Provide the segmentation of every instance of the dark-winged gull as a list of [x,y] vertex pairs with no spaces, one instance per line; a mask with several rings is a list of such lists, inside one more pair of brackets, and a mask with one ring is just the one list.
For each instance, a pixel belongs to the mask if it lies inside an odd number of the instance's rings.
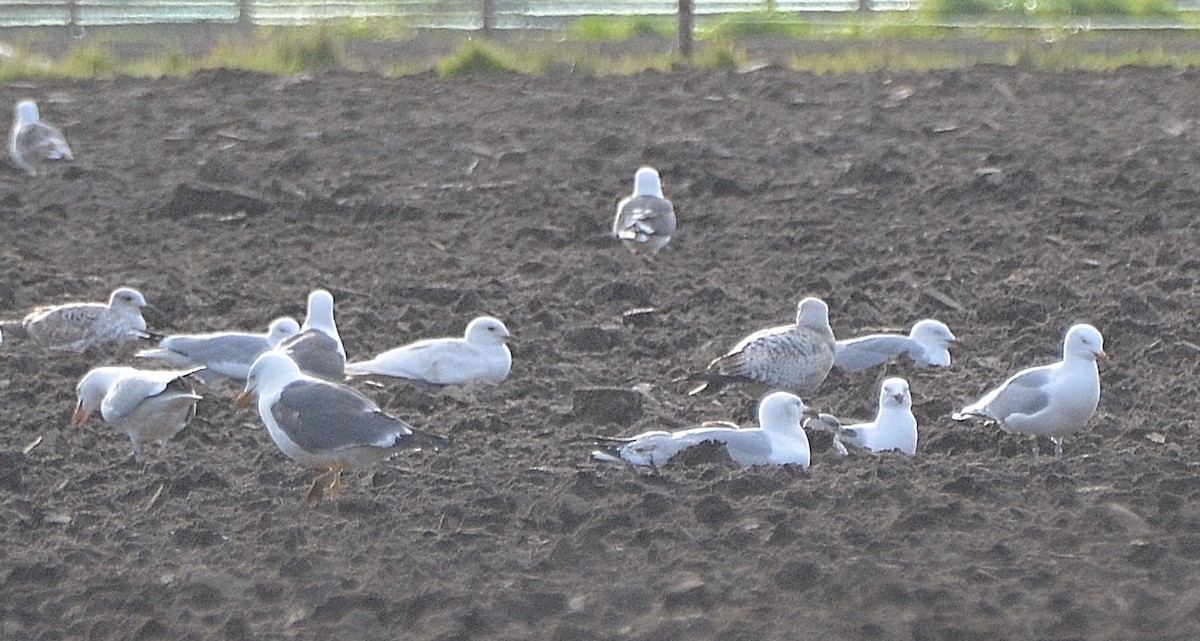
[[14,162],[32,176],[37,174],[36,164],[47,161],[64,160],[73,160],[73,154],[60,130],[41,120],[37,103],[30,99],[23,99],[16,103],[13,125],[10,134],[10,156]]
[[334,297],[326,290],[318,289],[308,295],[306,317],[299,333],[284,340],[278,348],[292,358],[304,373],[331,381],[342,381],[345,375],[346,354],[334,318]]
[[246,407],[256,395],[258,411],[272,440],[286,456],[305,466],[326,470],[314,479],[308,495],[310,500],[319,500],[323,490],[321,480],[332,478],[328,486],[332,499],[337,497],[342,469],[346,467],[364,467],[388,458],[402,450],[445,444],[446,438],[417,431],[403,421],[384,412],[370,399],[349,387],[305,375],[294,361],[282,352],[275,350],[261,355],[250,368],[245,390],[236,400],[237,407]]
[[512,338],[504,323],[494,317],[484,316],[473,319],[467,326],[464,336],[420,340],[382,353],[370,360],[346,364],[345,371],[347,375],[378,375],[416,380],[438,385],[449,385],[481,382],[495,385],[505,380],[511,368],[512,358],[507,344]]
[[278,347],[283,340],[299,333],[300,325],[294,318],[283,317],[272,321],[266,333],[226,332],[186,335],[173,335],[161,337],[157,348],[138,351],[137,357],[161,360],[177,367],[203,365],[206,369],[199,375],[203,377],[210,373],[232,379],[244,381],[251,365],[262,353]]
[[828,320],[828,305],[818,298],[808,297],[799,302],[796,324],[759,330],[742,339],[728,353],[713,360],[704,372],[696,377],[706,381],[688,393],[693,395],[706,390],[719,391],[726,386],[738,383],[752,383],[769,391],[786,391],[801,395],[812,394],[825,379],[833,364],[836,341]]
[[631,195],[621,200],[618,205],[612,234],[633,252],[648,251],[653,255],[668,244],[676,228],[676,219],[672,203],[664,197],[658,172],[650,167],[641,167],[635,174],[634,189]]
[[872,422],[842,426],[840,422],[825,414],[813,421],[807,422],[806,426],[824,429],[834,434],[834,450],[846,455],[846,444],[872,452],[899,451],[908,455],[915,455],[918,437],[917,423],[911,409],[912,401],[908,382],[902,378],[888,378],[883,381],[880,389],[877,414]]
[[1063,356],[1061,361],[1048,365],[1023,369],[951,417],[956,420],[979,418],[997,425],[1005,432],[1023,435],[1034,440],[1033,453],[1038,454],[1036,437],[1047,436],[1054,444],[1056,457],[1062,455],[1062,441],[1064,437],[1082,430],[1097,408],[1100,396],[1100,382],[1096,359],[1107,359],[1100,331],[1088,324],[1076,324],[1068,330],[1063,341]]
[[87,347],[136,340],[137,334],[147,329],[141,310],[148,306],[144,296],[135,289],[122,287],[112,292],[107,303],[89,302],[76,302],[37,308],[23,318],[22,327],[29,337],[41,343],[70,347],[82,352]]
[[94,368],[85,374],[77,385],[78,402],[73,415],[73,424],[82,428],[97,409],[104,421],[126,433],[130,439],[134,456],[140,458],[143,441],[163,442],[184,429],[194,417],[197,403],[202,397],[194,393],[186,377],[200,371],[202,367],[178,370],[142,370],[130,367],[111,366]]
[[591,453],[598,460],[630,463],[634,465],[660,467],[683,450],[705,442],[717,442],[724,445],[730,457],[738,464],[745,467],[757,465],[797,465],[806,469],[810,461],[809,443],[801,424],[802,416],[810,413],[798,396],[784,392],[776,392],[766,396],[759,404],[758,413],[759,427],[742,429],[728,423],[706,424],[699,427],[674,432],[651,431],[626,439],[604,439],[619,443]]
[[924,319],[915,324],[907,336],[896,334],[875,334],[844,340],[837,341],[834,367],[851,372],[856,372],[877,366],[905,354],[919,367],[946,367],[952,362],[948,347],[956,341],[956,337],[944,323],[933,319]]

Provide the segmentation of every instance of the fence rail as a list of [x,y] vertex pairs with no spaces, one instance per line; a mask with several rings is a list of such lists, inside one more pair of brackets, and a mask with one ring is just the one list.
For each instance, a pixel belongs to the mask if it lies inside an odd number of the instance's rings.
[[[593,15],[676,15],[679,0],[337,0],[321,1],[285,0],[54,0],[43,2],[27,0],[0,0],[0,27],[57,26],[72,24],[87,26],[131,24],[208,22],[233,23],[240,21],[264,25],[308,24],[315,21],[342,18],[400,18],[414,27],[474,29],[482,26],[485,4],[490,5],[493,26],[497,28],[554,28],[575,17]],[[858,10],[859,0],[774,0],[768,4],[780,12],[845,12]],[[760,10],[768,6],[767,0],[694,0],[694,11],[698,16]],[[886,11],[913,9],[919,0],[872,0],[872,9]]]

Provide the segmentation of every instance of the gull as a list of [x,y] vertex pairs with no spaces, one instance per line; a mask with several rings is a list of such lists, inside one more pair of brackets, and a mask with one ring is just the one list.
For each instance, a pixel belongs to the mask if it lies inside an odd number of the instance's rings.
[[144,440],[164,442],[185,428],[195,415],[197,402],[203,398],[195,393],[185,378],[200,371],[203,367],[175,370],[144,370],[120,366],[96,367],[85,374],[77,384],[78,403],[73,415],[73,424],[82,428],[97,409],[105,422],[125,432],[131,439],[133,456],[140,457]]
[[107,303],[89,302],[77,302],[36,308],[23,318],[22,327],[28,336],[39,342],[56,345],[68,345],[79,352],[89,347],[113,343],[117,344],[136,339],[138,334],[147,328],[141,311],[148,306],[143,295],[135,289],[122,287],[112,292]]
[[1097,408],[1100,396],[1100,386],[1097,359],[1107,359],[1100,331],[1090,324],[1076,324],[1068,330],[1063,341],[1063,356],[1060,362],[1021,370],[996,388],[986,393],[977,401],[952,415],[953,420],[979,419],[998,425],[1004,432],[1022,435],[1034,440],[1033,454],[1038,455],[1037,436],[1047,436],[1054,444],[1056,457],[1062,456],[1062,441],[1064,437],[1082,430]]
[[158,359],[177,367],[200,365],[206,366],[203,374],[212,374],[232,379],[244,381],[251,365],[259,355],[277,347],[285,339],[299,333],[300,325],[294,318],[282,317],[272,321],[266,334],[225,331],[190,335],[184,334],[159,337],[158,348],[141,350],[135,355],[140,358]]
[[728,423],[707,423],[698,427],[674,432],[650,431],[625,439],[603,439],[620,444],[591,452],[595,460],[629,463],[633,465],[659,467],[684,450],[708,441],[722,443],[733,461],[744,467],[759,465],[783,465],[794,464],[806,469],[810,464],[809,440],[801,426],[802,415],[811,414],[798,396],[784,392],[776,392],[766,396],[759,404],[758,417],[760,427],[743,429]]
[[325,470],[313,480],[308,495],[309,500],[318,501],[323,493],[322,481],[331,478],[328,488],[332,499],[336,499],[340,484],[340,473],[346,467],[364,467],[388,458],[405,449],[414,449],[445,444],[448,439],[416,430],[403,421],[384,412],[370,399],[350,387],[305,375],[292,359],[277,349],[261,355],[251,367],[244,390],[235,403],[238,408],[245,408],[256,396],[258,412],[272,440],[285,455],[305,466]]
[[10,144],[9,153],[13,161],[31,176],[37,175],[35,163],[57,160],[73,160],[73,154],[62,133],[56,127],[40,120],[37,102],[30,99],[23,99],[16,103],[14,120],[10,135]]
[[658,172],[650,167],[641,167],[635,174],[635,181],[633,193],[619,202],[612,234],[635,253],[645,249],[652,255],[668,244],[676,228],[676,220],[672,203],[664,197]]
[[438,385],[464,384],[478,382],[496,385],[504,381],[510,371],[512,359],[508,344],[512,337],[502,321],[490,316],[474,318],[467,326],[463,338],[454,337],[426,339],[383,352],[371,360],[346,364],[345,371],[347,375],[364,375],[371,374],[416,380]]
[[818,298],[808,297],[799,302],[796,324],[759,330],[742,339],[726,354],[713,360],[699,377],[706,381],[687,393],[691,395],[714,388],[718,391],[726,386],[740,382],[751,382],[770,391],[786,391],[802,395],[812,394],[826,378],[834,361],[835,339],[828,320],[828,305]]
[[879,365],[907,353],[917,367],[945,367],[950,365],[951,357],[947,348],[956,341],[956,337],[944,323],[933,319],[926,319],[916,322],[907,336],[896,334],[874,334],[851,339],[837,341],[834,367],[851,372],[857,372]]
[[846,454],[845,443],[872,452],[882,452],[896,450],[910,456],[915,454],[918,437],[916,420],[911,409],[912,401],[908,382],[902,378],[888,378],[883,381],[880,389],[878,409],[875,419],[871,422],[842,426],[837,419],[822,413],[817,420],[807,422],[805,426],[818,427],[834,433],[834,449],[841,454]]
[[278,348],[294,360],[304,373],[331,381],[340,381],[344,379],[346,355],[334,318],[334,304],[333,297],[327,290],[319,289],[310,293],[308,297],[306,318],[298,333],[280,343]]

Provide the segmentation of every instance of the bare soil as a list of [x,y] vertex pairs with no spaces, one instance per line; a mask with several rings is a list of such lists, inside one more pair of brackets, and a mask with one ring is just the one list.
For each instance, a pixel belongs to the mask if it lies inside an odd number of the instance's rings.
[[[340,331],[352,358],[421,338],[459,333],[479,313],[500,316],[518,337],[511,378],[498,388],[436,389],[398,382],[356,386],[417,427],[452,436],[452,448],[415,453],[346,476],[341,499],[312,506],[303,499],[310,475],[274,448],[255,413],[234,411],[235,385],[208,386],[192,427],[142,462],[128,459],[128,439],[105,425],[69,430],[75,382],[90,366],[131,362],[132,348],[78,355],[8,339],[0,350],[0,639],[969,639],[1194,639],[1200,629],[1200,439],[1196,417],[1198,231],[1200,73],[1130,68],[1102,75],[981,67],[935,72],[815,77],[768,68],[750,73],[686,72],[600,79],[575,75],[393,78],[347,73],[289,78],[216,71],[185,79],[0,84],[0,105],[31,95],[72,140],[79,161],[30,180],[9,165],[0,175],[0,315],[12,319],[37,303],[102,298],[117,285],[137,286],[159,310],[149,325],[164,332],[262,328],[277,315],[302,316],[306,293],[319,286],[335,293]],[[917,456],[833,456],[815,435],[812,469],[739,469],[710,451],[651,474],[589,461],[590,438],[730,417],[747,423],[753,398],[734,390],[709,398],[687,398],[684,378],[752,329],[789,322],[802,295],[822,296],[842,337],[939,317],[965,341],[949,370],[889,369],[911,380],[921,435]],[[1114,361],[1102,371],[1102,405],[1086,431],[1066,441],[1064,458],[1033,457],[1026,441],[985,427],[952,424],[947,415],[1019,367],[1056,359],[1063,328],[1080,320],[1100,327]],[[635,257],[607,236],[615,204],[641,164],[657,166],[680,217],[678,237],[651,262]],[[831,376],[808,405],[848,416],[870,417],[881,372]]]

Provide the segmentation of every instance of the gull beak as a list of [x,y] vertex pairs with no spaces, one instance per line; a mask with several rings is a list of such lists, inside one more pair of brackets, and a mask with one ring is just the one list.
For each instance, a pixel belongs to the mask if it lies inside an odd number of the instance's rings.
[[83,428],[87,424],[88,414],[83,408],[82,404],[78,404],[72,415],[72,424],[77,428]]
[[1106,351],[1102,350],[1097,354],[1097,359],[1105,362],[1109,362],[1110,358]]
[[237,410],[243,410],[249,406],[253,398],[253,394],[248,391],[242,391],[235,400],[234,405]]
[[893,394],[892,397],[895,401],[899,404],[903,403],[904,398],[904,394]]
[[802,412],[802,417],[813,418],[815,419],[820,417],[821,413],[820,411],[806,406]]

